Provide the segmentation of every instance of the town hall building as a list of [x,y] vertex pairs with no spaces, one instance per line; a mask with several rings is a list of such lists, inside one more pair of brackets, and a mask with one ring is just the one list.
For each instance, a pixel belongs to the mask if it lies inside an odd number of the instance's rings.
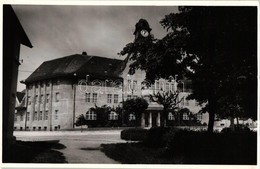
[[[88,55],[86,51],[80,54],[76,54],[44,62],[23,82],[26,86],[25,96],[22,102],[23,111],[17,111],[15,119],[16,119],[14,126],[16,130],[66,130],[76,128],[75,124],[78,117],[83,114],[87,120],[97,120],[96,114],[90,109],[96,106],[100,107],[104,105],[114,108],[120,106],[125,100],[138,97],[142,97],[148,101],[149,105],[147,109],[142,115],[141,122],[141,127],[146,127],[161,126],[161,115],[163,107],[156,103],[150,101],[149,96],[161,90],[174,92],[179,91],[179,98],[183,100],[177,105],[181,108],[188,108],[201,124],[208,122],[208,114],[204,114],[200,113],[201,108],[195,100],[187,100],[186,97],[191,93],[186,86],[186,81],[178,81],[175,75],[171,80],[159,79],[149,87],[144,87],[145,71],[137,70],[134,75],[129,75],[129,66],[132,62],[128,56],[123,60],[109,58],[98,56]],[[150,36],[150,30],[149,25],[145,27],[136,24],[135,39]],[[175,121],[174,112],[169,112],[166,120]],[[116,114],[112,110],[108,117],[108,120],[116,120]],[[189,120],[189,115],[184,113],[181,118],[184,120]],[[128,118],[134,119],[133,115]]]

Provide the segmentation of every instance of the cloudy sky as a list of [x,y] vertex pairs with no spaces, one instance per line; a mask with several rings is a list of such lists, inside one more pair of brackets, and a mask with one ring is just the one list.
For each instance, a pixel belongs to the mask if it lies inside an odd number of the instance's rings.
[[[162,18],[167,14],[178,11],[177,6],[169,6],[165,7],[161,6],[68,6],[54,5],[50,6],[42,5],[12,5],[31,42],[34,47],[32,49],[22,46],[21,49],[20,58],[23,59],[23,63],[19,68],[18,80],[24,80],[43,62],[49,60],[66,56],[78,53],[79,54],[85,51],[90,55],[100,56],[121,59],[125,59],[116,54],[121,51],[126,44],[134,40],[133,32],[136,24],[140,18],[146,19],[149,23],[155,38],[160,38],[164,36],[166,32],[159,23]],[[18,82],[18,91],[22,91],[26,86]]]

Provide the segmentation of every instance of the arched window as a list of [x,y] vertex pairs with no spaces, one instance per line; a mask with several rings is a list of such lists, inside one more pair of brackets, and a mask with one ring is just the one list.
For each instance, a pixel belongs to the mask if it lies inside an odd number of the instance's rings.
[[112,111],[109,113],[108,119],[111,120],[118,120],[118,114],[116,112]]
[[97,118],[96,113],[92,110],[91,110],[87,112],[86,115],[86,120],[96,120]]
[[136,120],[136,116],[132,113],[130,114],[129,115],[129,121],[131,121]]
[[174,116],[170,111],[168,115],[168,120],[175,120],[175,117]]

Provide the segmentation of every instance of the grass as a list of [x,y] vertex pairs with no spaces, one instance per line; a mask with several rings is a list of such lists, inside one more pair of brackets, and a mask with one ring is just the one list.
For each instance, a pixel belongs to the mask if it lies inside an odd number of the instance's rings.
[[67,163],[62,153],[52,149],[60,149],[67,148],[63,145],[58,143],[59,142],[54,142],[42,141],[32,142],[16,141],[16,142],[8,151],[8,153],[4,154],[3,155],[3,162],[6,163]]
[[257,133],[251,133],[225,134],[217,133],[209,135],[207,133],[193,132],[181,132],[175,136],[171,141],[164,145],[160,146],[153,144],[147,144],[147,142],[131,143],[105,144],[102,145],[102,151],[109,157],[124,164],[221,164],[244,165],[256,165],[257,157]]

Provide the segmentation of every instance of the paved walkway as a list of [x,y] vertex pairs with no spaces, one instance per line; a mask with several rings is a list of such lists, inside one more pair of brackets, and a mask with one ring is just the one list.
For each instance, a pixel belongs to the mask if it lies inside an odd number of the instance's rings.
[[67,147],[65,149],[57,150],[63,153],[68,163],[83,163],[88,164],[86,163],[97,164],[118,164],[118,162],[114,160],[107,157],[100,149],[101,144],[125,142],[125,141],[120,139],[120,130],[107,130],[105,131],[86,131],[82,132],[78,131],[66,131],[44,132],[30,132],[24,131],[14,132],[14,134],[18,140],[29,141],[37,141],[56,140],[60,140],[59,144],[60,143]]

